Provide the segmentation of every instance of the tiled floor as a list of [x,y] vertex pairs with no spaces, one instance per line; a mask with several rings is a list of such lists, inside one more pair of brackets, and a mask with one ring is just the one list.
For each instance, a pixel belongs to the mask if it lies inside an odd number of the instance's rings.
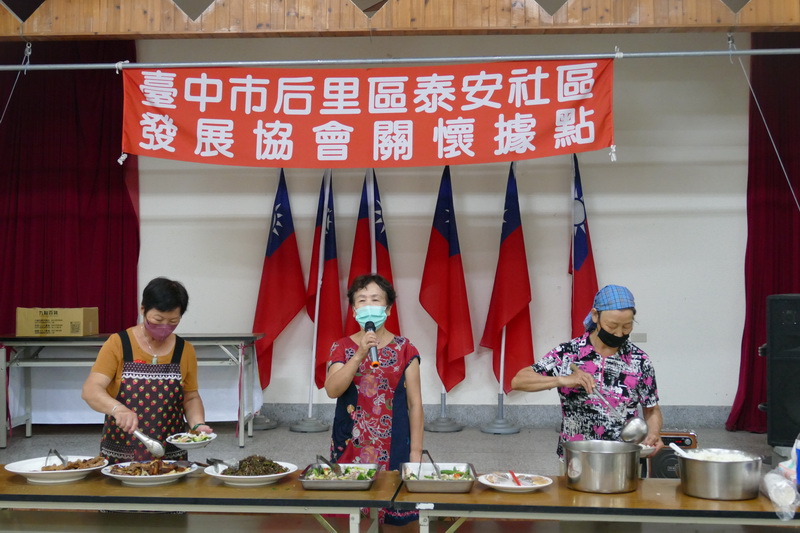
[[[425,433],[425,446],[436,460],[442,462],[470,462],[480,472],[506,469],[555,476],[558,472],[555,450],[557,436],[555,429],[538,429],[526,428],[513,435],[486,435],[476,428],[467,428],[457,433]],[[0,531],[39,531],[43,532],[103,530],[126,531],[142,531],[143,527],[156,531],[207,531],[224,532],[229,525],[224,516],[196,514],[177,516],[166,515],[147,517],[143,515],[133,524],[112,514],[103,516],[97,513],[16,512],[0,511]],[[317,454],[327,454],[329,446],[329,433],[295,433],[284,427],[256,432],[243,449],[239,447],[233,422],[214,425],[219,437],[206,448],[190,452],[190,459],[203,461],[208,457],[241,459],[253,453],[303,466],[313,462]],[[518,533],[525,532],[550,533],[563,531],[672,533],[679,532],[717,533],[728,532],[742,533],[778,529],[737,526],[577,523],[542,521],[477,521],[467,521],[458,531],[465,533],[486,532]],[[100,426],[59,425],[34,426],[33,436],[25,439],[23,427],[15,428],[7,448],[0,451],[0,463],[5,464],[19,460],[46,455],[50,448],[57,448],[62,454],[89,455],[97,453],[99,446]],[[764,435],[741,432],[730,432],[716,428],[695,428],[700,447],[735,448],[762,455],[769,461],[773,452]],[[324,531],[312,517],[276,515],[247,515],[237,527],[238,531]],[[432,531],[445,531],[454,524],[450,522],[437,522]],[[338,530],[346,530],[346,522],[333,518]]]

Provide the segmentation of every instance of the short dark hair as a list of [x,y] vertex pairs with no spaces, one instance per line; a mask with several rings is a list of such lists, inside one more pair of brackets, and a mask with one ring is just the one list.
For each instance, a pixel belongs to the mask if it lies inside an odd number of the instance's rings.
[[365,275],[360,275],[354,279],[347,293],[349,302],[351,307],[355,305],[354,298],[355,293],[367,287],[369,284],[374,283],[378,285],[380,289],[382,289],[386,295],[387,301],[387,306],[391,306],[395,302],[396,296],[395,290],[390,282],[385,278],[378,274],[367,274]]
[[188,306],[189,297],[185,287],[179,282],[163,277],[159,277],[150,281],[143,291],[142,304],[145,314],[151,309],[166,312],[180,307],[180,316],[184,314]]

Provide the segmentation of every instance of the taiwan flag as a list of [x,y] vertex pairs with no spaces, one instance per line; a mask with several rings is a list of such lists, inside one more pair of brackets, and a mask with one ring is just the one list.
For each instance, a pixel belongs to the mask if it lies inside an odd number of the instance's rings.
[[332,344],[343,337],[342,304],[339,282],[334,216],[334,207],[332,181],[332,172],[326,169],[322,182],[316,220],[316,224],[306,300],[306,311],[316,326],[315,351],[315,382],[318,389],[324,388],[327,362]]
[[265,335],[255,343],[260,381],[262,389],[268,387],[271,377],[273,345],[278,336],[304,306],[306,292],[284,173],[281,168],[277,191],[275,197],[254,320],[253,332]]
[[464,274],[461,258],[452,193],[450,170],[447,165],[442,176],[422,278],[419,300],[422,306],[437,324],[436,367],[446,391],[449,391],[465,378],[465,366],[464,357],[474,351],[474,346]]
[[[378,185],[374,170],[370,169],[365,177],[356,227],[348,281],[348,288],[352,283],[358,275],[377,273],[393,284],[392,270],[388,244],[388,239]],[[391,308],[391,313],[386,322],[386,329],[397,335],[401,334],[399,324],[397,302]],[[353,317],[352,309],[348,309],[345,327],[345,334],[350,335],[359,331],[360,327]]]
[[491,299],[483,337],[480,344],[493,350],[493,371],[499,383],[501,379],[501,351],[503,347],[502,337],[503,329],[506,330],[504,355],[502,365],[502,387],[506,394],[510,392],[512,379],[521,368],[532,365],[534,361],[530,311],[531,291],[518,197],[517,184],[512,163],[508,178],[498,261]]
[[571,320],[573,338],[583,335],[586,329],[583,322],[588,312],[592,309],[595,295],[598,291],[597,276],[593,256],[586,211],[584,202],[578,161],[577,156],[573,153],[573,171],[574,175],[573,192],[573,236],[571,250],[569,272],[572,276]]

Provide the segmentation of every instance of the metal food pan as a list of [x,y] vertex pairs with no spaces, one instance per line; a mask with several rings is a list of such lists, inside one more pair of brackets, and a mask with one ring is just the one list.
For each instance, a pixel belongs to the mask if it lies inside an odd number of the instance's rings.
[[[320,467],[325,469],[329,469],[328,465],[314,463],[307,466],[300,476],[301,483],[304,489],[311,490],[369,490],[376,476],[366,480],[343,480],[337,479],[327,480],[307,479],[312,469]],[[362,469],[375,469],[377,476],[378,464],[344,463],[339,464],[343,471],[349,467],[356,467]]]
[[[468,479],[452,480],[424,479],[427,476],[435,476],[435,471],[432,463],[403,463],[401,466],[401,473],[403,482],[409,492],[465,493],[470,492],[477,477],[474,467],[471,463],[435,463],[439,470],[453,470],[457,469],[462,471],[466,470],[470,475]],[[409,472],[421,479],[408,479]]]

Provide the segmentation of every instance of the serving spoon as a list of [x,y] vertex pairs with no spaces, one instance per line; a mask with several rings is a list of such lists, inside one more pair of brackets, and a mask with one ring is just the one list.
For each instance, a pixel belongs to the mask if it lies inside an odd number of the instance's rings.
[[341,467],[338,463],[332,462],[327,459],[321,455],[317,455],[317,461],[318,463],[327,465],[333,472],[334,474],[338,476],[342,475],[342,471]]
[[675,453],[684,458],[689,458],[689,454],[688,454],[675,443],[670,441],[669,446]]

